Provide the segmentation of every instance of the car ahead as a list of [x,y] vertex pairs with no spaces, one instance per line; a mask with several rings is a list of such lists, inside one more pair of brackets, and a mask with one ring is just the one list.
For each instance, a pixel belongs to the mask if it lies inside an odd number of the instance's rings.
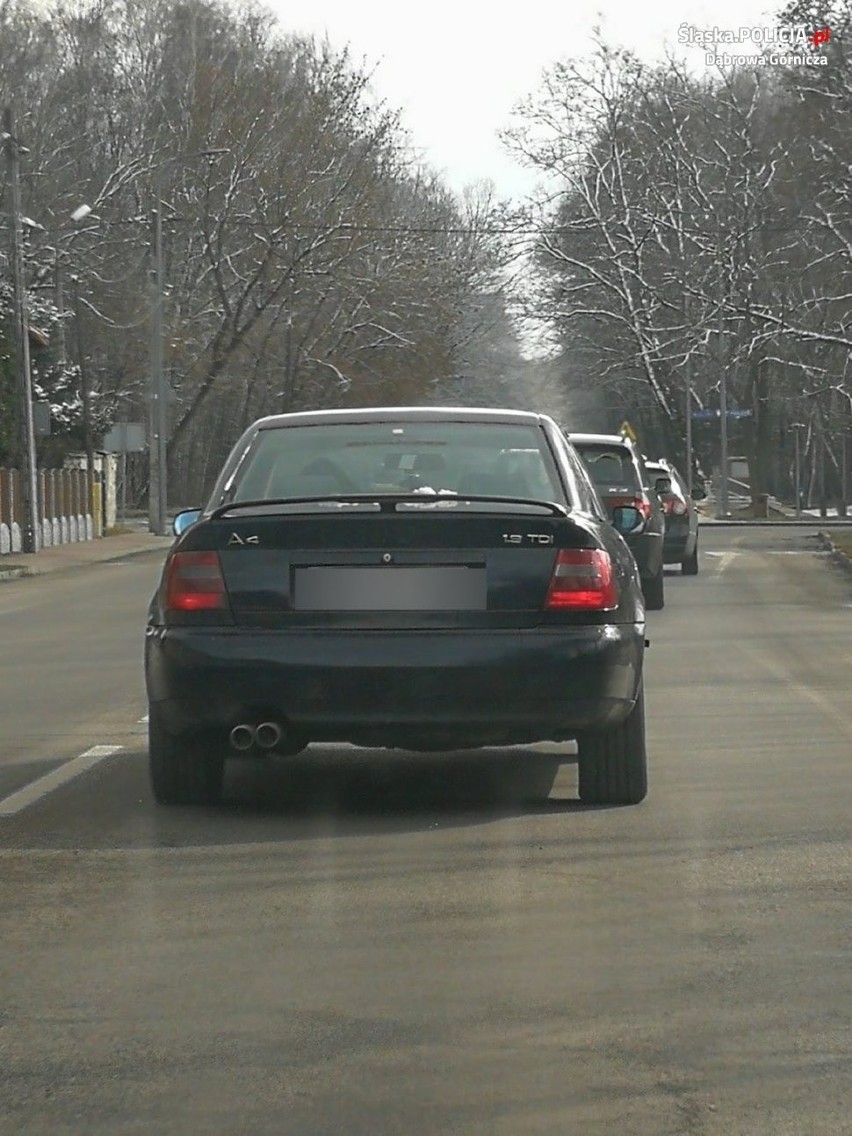
[[663,509],[665,525],[663,545],[663,559],[665,564],[679,563],[683,575],[697,575],[699,570],[698,557],[698,514],[693,497],[689,493],[686,483],[672,463],[664,459],[649,461],[646,457],[645,464],[650,476],[657,486]]
[[663,540],[665,523],[660,500],[640,452],[627,436],[588,434],[569,432],[567,436],[584,462],[599,496],[608,510],[628,506],[638,509],[642,516],[642,524],[626,538],[638,564],[646,605],[649,610],[661,610],[664,606]]
[[446,750],[577,739],[581,800],[597,803],[634,804],[647,794],[643,685],[645,610],[635,561],[617,527],[628,533],[643,522],[638,509],[624,506],[608,520],[577,456],[553,419],[535,413],[461,408],[390,408],[285,414],[257,421],[237,441],[204,508],[176,516],[176,534],[148,613],[145,656],[151,783],[156,800],[165,804],[210,803],[219,799],[226,756],[295,754],[314,741],[421,750]]

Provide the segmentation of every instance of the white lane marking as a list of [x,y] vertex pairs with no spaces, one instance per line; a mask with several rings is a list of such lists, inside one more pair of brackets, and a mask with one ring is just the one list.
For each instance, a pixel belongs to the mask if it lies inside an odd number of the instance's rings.
[[722,554],[719,564],[719,574],[723,573],[740,554],[738,550],[730,550]]
[[51,791],[87,771],[106,758],[123,749],[121,745],[97,745],[0,801],[0,816],[11,816],[18,813]]

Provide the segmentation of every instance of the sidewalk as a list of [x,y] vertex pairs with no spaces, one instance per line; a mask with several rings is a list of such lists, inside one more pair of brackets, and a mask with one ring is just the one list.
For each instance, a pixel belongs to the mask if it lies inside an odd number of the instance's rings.
[[64,571],[157,551],[164,559],[166,551],[172,546],[174,538],[153,535],[146,531],[138,531],[109,536],[93,540],[52,546],[33,554],[14,553],[0,556],[0,582],[15,579]]

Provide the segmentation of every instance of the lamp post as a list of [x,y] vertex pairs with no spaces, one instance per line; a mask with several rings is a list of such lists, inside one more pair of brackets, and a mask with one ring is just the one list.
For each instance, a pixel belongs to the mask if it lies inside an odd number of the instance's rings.
[[[167,535],[168,483],[167,450],[167,393],[164,372],[164,269],[162,215],[162,171],[164,166],[180,159],[167,159],[155,166],[154,177],[155,204],[151,217],[151,243],[152,265],[150,276],[151,294],[150,298],[151,312],[149,416],[149,530],[158,535]],[[231,152],[226,148],[215,148],[200,151],[183,159],[184,165],[194,157],[211,158]]]

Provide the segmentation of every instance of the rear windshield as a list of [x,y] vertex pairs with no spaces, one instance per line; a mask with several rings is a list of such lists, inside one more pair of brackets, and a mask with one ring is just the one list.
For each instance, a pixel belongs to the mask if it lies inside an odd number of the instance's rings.
[[535,426],[482,423],[421,422],[417,423],[375,423],[292,426],[261,431],[253,447],[238,471],[228,499],[238,501],[329,495],[415,492],[519,497],[562,503],[566,500],[542,432]]
[[574,443],[589,472],[592,480],[598,490],[625,489],[633,490],[638,487],[638,480],[630,453],[622,447],[603,444],[575,443]]
[[676,470],[652,463],[650,464],[646,462],[645,467],[649,475],[652,484],[659,478],[664,477],[669,479],[671,483],[670,495],[678,496],[682,498],[686,496],[686,489],[679,476]]

